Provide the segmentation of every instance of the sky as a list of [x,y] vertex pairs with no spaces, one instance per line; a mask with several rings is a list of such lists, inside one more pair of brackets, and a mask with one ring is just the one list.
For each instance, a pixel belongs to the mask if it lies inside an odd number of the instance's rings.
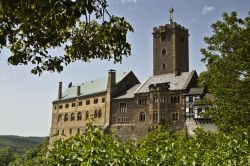
[[[6,49],[2,50],[0,57],[0,135],[40,136],[48,136],[50,131],[52,111],[52,101],[56,99],[59,80],[63,82],[63,88],[64,90],[71,81],[73,85],[107,76],[109,69],[114,69],[119,72],[133,71],[142,83],[152,75],[152,52],[152,28],[167,24],[169,20],[168,11],[170,7],[174,7],[174,21],[189,29],[189,61],[190,71],[195,70],[199,73],[207,69],[200,60],[202,56],[199,49],[206,47],[203,41],[204,36],[212,36],[211,24],[218,20],[222,20],[222,13],[236,11],[239,17],[245,18],[250,8],[250,0],[157,0],[109,0],[109,13],[123,17],[133,26],[134,32],[128,34],[128,40],[132,47],[132,55],[124,59],[121,64],[113,64],[113,61],[105,61],[95,60],[89,63],[77,62],[69,65],[60,73],[52,73],[46,72],[39,76],[30,73],[32,66],[11,66],[7,64],[7,58],[11,53]],[[60,48],[52,51],[56,53],[61,53]]]

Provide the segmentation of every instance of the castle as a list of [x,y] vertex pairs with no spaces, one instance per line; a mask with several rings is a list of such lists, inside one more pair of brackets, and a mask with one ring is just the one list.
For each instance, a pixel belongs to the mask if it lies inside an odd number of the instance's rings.
[[206,110],[201,107],[195,110],[192,102],[196,99],[199,99],[204,93],[202,89],[198,88],[197,81],[198,77],[196,71],[189,71],[189,62],[188,29],[172,21],[173,9],[170,9],[170,20],[168,24],[153,28],[153,75],[145,82],[141,83],[132,71],[123,73],[118,73],[114,70],[109,70],[107,77],[73,86],[71,84],[66,91],[62,92],[62,83],[59,81],[58,98],[53,102],[52,115],[52,121],[50,137],[50,142],[54,142],[55,140],[68,138],[76,134],[84,134],[86,123],[88,123],[90,118],[94,117],[94,125],[104,130],[112,129],[121,140],[129,140],[136,141],[145,136],[151,129],[159,127],[163,123],[168,123],[172,130],[178,130],[185,129],[187,119],[196,120],[196,122],[203,119],[199,114]]

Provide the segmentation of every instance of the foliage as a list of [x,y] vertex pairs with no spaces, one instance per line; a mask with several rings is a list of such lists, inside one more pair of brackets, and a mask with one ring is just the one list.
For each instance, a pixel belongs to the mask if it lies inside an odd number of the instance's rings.
[[8,147],[12,151],[15,153],[19,154],[23,154],[26,150],[36,145],[38,145],[44,142],[47,139],[44,137],[29,137],[11,136],[0,136],[0,147],[6,148]]
[[10,148],[6,147],[4,148],[0,148],[0,165],[3,166],[8,166],[8,165],[11,161],[15,159],[15,156],[13,152]]
[[60,165],[64,166],[73,165],[137,165],[138,161],[133,155],[133,147],[128,144],[123,144],[113,139],[110,135],[106,135],[95,127],[89,124],[83,137],[78,135],[72,138],[65,140],[60,140],[54,144],[50,153],[48,160],[48,165],[55,165],[59,166]]
[[203,72],[200,77],[200,81],[203,86],[207,87],[209,91],[213,94],[214,98],[212,102],[214,106],[208,113],[213,119],[222,131],[230,133],[235,130],[235,127],[249,129],[250,132],[250,53],[250,15],[243,19],[237,17],[236,11],[230,14],[224,13],[222,21],[218,21],[212,25],[214,34],[210,37],[206,37],[204,38],[207,48],[200,49],[204,56],[202,60],[207,65],[207,71]]
[[[67,65],[77,60],[88,62],[93,59],[109,59],[114,58],[114,62],[122,62],[122,56],[127,56],[131,54],[131,48],[129,43],[127,43],[126,34],[133,30],[130,24],[124,19],[116,16],[110,15],[107,9],[108,5],[106,0],[52,0],[48,1],[32,0],[2,0],[0,3],[0,48],[8,47],[13,54],[8,59],[8,63],[12,65],[25,65],[31,62],[34,66],[31,72],[35,74],[40,74],[44,71],[57,71],[59,72],[63,70],[63,64]],[[48,50],[62,46],[65,52],[64,55],[52,55]]]
[[8,165],[11,166],[30,166],[45,165],[46,156],[48,149],[48,140],[42,144],[38,145],[33,147],[28,150],[23,154],[16,156],[15,160],[14,160]]
[[48,154],[46,146],[41,146],[28,152],[9,165],[14,166],[34,166],[38,165],[45,166],[62,166],[109,165],[137,165],[141,166],[170,165],[177,166],[181,165],[185,166],[194,165],[201,165],[212,166],[217,165],[226,166],[230,165],[241,166],[246,166],[250,164],[250,153],[249,142],[246,130],[239,129],[233,134],[226,134],[221,131],[214,133],[206,132],[200,129],[196,129],[196,136],[192,138],[187,137],[186,133],[182,131],[175,133],[160,129],[152,130],[149,135],[141,141],[137,146],[129,143],[124,143],[114,139],[111,135],[107,135],[92,125],[89,125],[84,135],[77,135],[66,140],[59,140],[55,142],[49,151],[48,157],[45,156]]

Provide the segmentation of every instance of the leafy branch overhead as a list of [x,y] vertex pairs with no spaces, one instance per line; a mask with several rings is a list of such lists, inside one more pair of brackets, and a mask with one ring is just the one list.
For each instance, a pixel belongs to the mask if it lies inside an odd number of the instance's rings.
[[[129,56],[131,53],[131,48],[126,38],[127,33],[133,31],[132,27],[125,19],[116,16],[110,15],[107,9],[108,5],[106,0],[51,0],[47,1],[33,0],[0,0],[0,46],[2,50],[5,47],[9,48],[12,54],[8,59],[8,63],[12,65],[25,65],[30,63],[34,65],[31,73],[40,74],[44,71],[55,71],[59,72],[63,70],[63,64],[67,65],[78,60],[85,62],[95,59],[105,59],[109,60],[113,58],[115,63],[121,62],[123,56]],[[52,55],[49,50],[61,47],[64,49],[64,55]]]

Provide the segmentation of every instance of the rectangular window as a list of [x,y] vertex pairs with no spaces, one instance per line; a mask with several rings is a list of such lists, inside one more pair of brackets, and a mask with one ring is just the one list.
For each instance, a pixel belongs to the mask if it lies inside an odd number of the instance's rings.
[[158,103],[158,97],[153,97],[153,103],[156,104]]
[[57,106],[54,106],[54,109],[57,109]]
[[90,104],[90,100],[86,100],[86,105],[89,105]]
[[161,112],[160,114],[160,118],[161,120],[165,120],[165,112]]
[[59,109],[62,109],[63,107],[63,105],[59,105]]
[[189,102],[193,102],[193,97],[191,95],[189,98]]
[[121,103],[120,104],[120,112],[122,113],[126,113],[127,111],[127,103],[125,102]]
[[178,113],[173,113],[172,116],[173,121],[174,120],[178,120]]
[[81,100],[78,104],[78,106],[82,106],[82,103]]
[[97,104],[98,102],[98,98],[94,99],[94,104]]
[[106,102],[105,101],[105,97],[102,97],[102,103]]
[[69,104],[65,104],[65,108],[69,108]]
[[72,103],[71,107],[75,107],[76,104],[74,103]]
[[147,103],[147,99],[143,98],[142,98],[138,100],[138,105],[146,105]]
[[165,103],[165,96],[161,96],[160,99],[160,103]]
[[159,113],[155,112],[153,114],[153,121],[157,121],[158,119],[158,114]]
[[179,103],[180,101],[180,96],[171,96],[171,103]]

